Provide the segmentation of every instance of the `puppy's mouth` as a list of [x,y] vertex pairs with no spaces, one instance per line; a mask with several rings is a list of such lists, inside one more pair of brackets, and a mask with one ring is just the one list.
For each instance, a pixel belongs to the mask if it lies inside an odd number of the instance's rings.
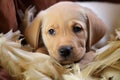
[[60,60],[59,63],[63,65],[72,64],[73,63],[77,63],[82,59],[77,60],[73,60],[63,59],[65,60]]
[[65,58],[61,57],[60,56],[59,60],[57,60],[60,64],[64,65],[68,64],[77,63],[83,58],[79,56],[71,56],[69,57],[63,57]]
[[[69,46],[63,46],[61,47],[55,50],[58,50],[54,52],[50,51],[49,52],[50,54],[49,55],[59,63],[63,65],[75,63],[79,62],[82,58],[84,56],[85,50],[83,47],[77,48]],[[53,55],[53,53],[54,53],[54,54]]]
[[75,61],[66,61],[68,60],[60,62],[60,64],[65,65],[75,63],[77,63],[81,60]]
[[69,50],[71,49],[69,47],[68,49],[64,49],[59,53],[57,53],[59,57],[55,59],[59,62],[59,63],[63,65],[66,64],[70,64],[80,62],[80,61],[83,57],[85,52],[84,48],[79,48],[79,51],[78,49],[76,53],[76,49]]

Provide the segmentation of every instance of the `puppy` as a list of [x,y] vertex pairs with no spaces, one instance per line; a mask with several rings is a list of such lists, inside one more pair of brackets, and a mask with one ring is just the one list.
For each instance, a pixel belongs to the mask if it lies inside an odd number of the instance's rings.
[[[94,53],[89,51],[91,51],[91,46],[92,46],[100,40],[104,35],[106,30],[105,25],[92,11],[75,3],[71,2],[60,2],[52,6],[47,9],[40,12],[35,18],[30,25],[26,28],[25,32],[25,36],[28,43],[37,50],[41,52],[42,50],[60,63],[63,64],[68,64],[80,61],[84,59],[85,58],[87,58],[88,61],[92,59],[93,58],[92,54]],[[90,56],[85,57],[86,55],[87,54]]]

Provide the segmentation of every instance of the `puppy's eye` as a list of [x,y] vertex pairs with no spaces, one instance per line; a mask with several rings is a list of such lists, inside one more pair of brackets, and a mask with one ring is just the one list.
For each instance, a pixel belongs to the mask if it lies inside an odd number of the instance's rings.
[[54,29],[50,29],[49,32],[50,35],[55,35],[55,30]]
[[82,31],[82,27],[76,25],[76,26],[73,27],[74,34],[75,33],[79,33],[78,32]]

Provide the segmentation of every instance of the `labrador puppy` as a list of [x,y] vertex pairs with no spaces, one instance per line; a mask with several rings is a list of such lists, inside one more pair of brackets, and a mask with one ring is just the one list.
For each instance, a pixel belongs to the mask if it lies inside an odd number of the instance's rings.
[[100,40],[104,35],[106,30],[105,25],[90,9],[83,7],[73,2],[69,2],[65,1],[66,2],[61,2],[57,3],[49,8],[38,13],[38,14],[28,27],[26,28],[25,33],[25,37],[27,41],[34,49],[44,53],[49,54],[49,55],[60,63],[63,64],[68,64],[80,61],[84,62],[83,60],[85,59],[85,63],[87,59],[88,62],[93,59],[93,53],[95,52],[91,52],[91,46],[92,46]]

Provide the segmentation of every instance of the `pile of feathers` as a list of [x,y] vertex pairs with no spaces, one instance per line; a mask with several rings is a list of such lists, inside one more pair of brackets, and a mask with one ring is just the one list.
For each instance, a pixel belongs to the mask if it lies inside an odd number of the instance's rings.
[[102,48],[97,50],[96,53],[97,54],[93,62],[89,63],[85,68],[81,70],[79,64],[79,63],[70,64],[70,65],[63,66],[49,56],[45,54],[37,52],[32,52],[33,48],[28,45],[24,46],[22,46],[20,40],[17,39],[21,36],[20,31],[12,32],[12,30],[5,34],[0,33],[0,66],[1,66],[8,71],[10,75],[15,79],[13,80],[120,80],[120,29],[117,29],[116,32],[117,35],[115,36],[114,40],[110,41],[108,41],[108,44],[103,47]]

